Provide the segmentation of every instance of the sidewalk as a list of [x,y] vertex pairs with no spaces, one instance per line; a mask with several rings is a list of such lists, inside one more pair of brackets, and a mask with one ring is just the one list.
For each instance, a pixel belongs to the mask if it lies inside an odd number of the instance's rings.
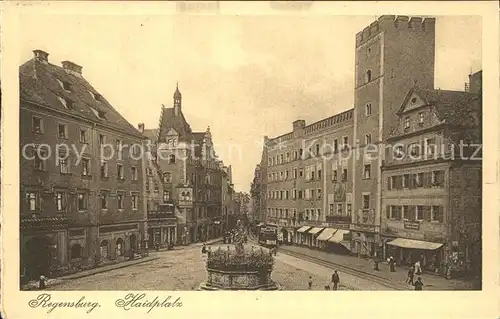
[[[396,283],[405,284],[408,268],[404,267],[396,267],[396,272],[390,272],[389,265],[386,263],[379,263],[379,271],[373,270],[373,261],[348,255],[340,255],[308,248],[306,247],[282,245],[278,250],[286,250],[307,255],[326,261],[357,269],[369,273],[375,274]],[[424,290],[469,290],[480,289],[480,283],[458,279],[454,279],[448,280],[442,277],[437,276],[433,274],[427,274],[424,272],[421,276],[424,283]]]
[[[96,274],[114,270],[131,266],[152,261],[160,258],[153,256],[145,257],[129,261],[125,261],[111,265],[107,265],[83,271],[73,274],[50,279],[49,278],[46,282],[47,287],[52,287],[60,284],[67,280],[71,280],[90,276]],[[38,281],[31,281],[21,287],[21,290],[38,290]]]

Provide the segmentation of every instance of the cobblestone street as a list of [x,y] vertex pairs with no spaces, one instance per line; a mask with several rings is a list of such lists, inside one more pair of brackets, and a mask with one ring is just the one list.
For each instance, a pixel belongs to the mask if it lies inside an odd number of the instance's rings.
[[[196,290],[199,284],[206,279],[205,258],[201,253],[201,246],[196,246],[185,247],[170,251],[150,253],[150,256],[157,256],[161,258],[148,262],[93,275],[83,278],[68,280],[62,283],[48,288],[48,290],[164,290],[168,291],[175,290]],[[313,285],[312,290],[324,290],[325,285],[331,276],[331,269],[309,263],[286,255],[278,254],[273,272],[271,277],[280,284],[283,290],[307,290],[309,277],[312,277]],[[341,284],[340,290],[352,289]],[[347,279],[343,276],[341,280]]]

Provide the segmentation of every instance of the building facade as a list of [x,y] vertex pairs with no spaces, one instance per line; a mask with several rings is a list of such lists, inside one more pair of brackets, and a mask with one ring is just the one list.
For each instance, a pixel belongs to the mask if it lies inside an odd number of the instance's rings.
[[156,131],[154,158],[163,179],[164,192],[170,197],[176,210],[178,209],[176,234],[179,243],[186,244],[202,241],[220,236],[222,229],[221,217],[222,213],[222,183],[224,172],[222,163],[216,156],[209,127],[205,132],[194,132],[184,117],[182,110],[182,95],[177,87],[173,97],[173,108],[162,106],[159,127]]
[[122,258],[131,252],[139,252],[144,243],[146,213],[143,195],[144,175],[140,151],[145,138],[114,109],[111,105],[82,75],[82,67],[70,61],[62,61],[62,67],[50,63],[46,51],[34,50],[34,58],[20,66],[20,144],[21,148],[20,169],[20,238],[21,275],[23,279],[33,279],[42,274],[48,275],[66,271],[72,267],[86,266]]
[[182,215],[179,209],[175,205],[171,195],[175,192],[172,186],[172,177],[170,172],[162,172],[158,164],[156,155],[156,144],[157,130],[145,130],[145,126],[142,123],[138,125],[139,131],[148,138],[144,151],[144,157],[143,162],[145,166],[145,185],[144,194],[147,204],[147,243],[150,248],[163,248],[178,243],[177,232],[177,218],[182,219]]
[[482,108],[481,96],[473,80],[479,76],[471,75],[471,92],[462,92],[439,90],[424,90],[417,87],[410,90],[398,113],[398,126],[391,134],[387,142],[394,146],[392,152],[388,149],[385,164],[382,168],[383,191],[382,198],[381,234],[384,245],[384,256],[392,255],[400,264],[411,264],[420,258],[424,269],[443,273],[446,264],[451,271],[460,273],[481,271],[481,217],[482,171],[480,146],[482,142],[481,129]]
[[[269,164],[266,169],[267,175],[262,177],[266,180],[267,191],[266,198],[267,222],[278,225],[284,243],[296,243],[317,246],[321,244],[315,239],[324,228],[331,228],[331,231],[344,230],[348,233],[352,210],[352,161],[345,155],[349,150],[348,146],[353,137],[353,111],[352,109],[306,126],[304,119],[293,122],[293,131],[273,139],[267,139],[264,151]],[[349,239],[342,238],[343,245],[350,247]],[[310,233],[313,228],[316,232]]]
[[[481,72],[471,75],[464,92],[447,92],[434,90],[435,19],[403,16],[382,16],[356,35],[354,107],[345,111],[307,126],[304,120],[293,121],[293,130],[275,138],[265,137],[260,168],[262,175],[261,188],[266,187],[263,206],[266,213],[266,222],[279,225],[284,241],[316,247],[343,247],[355,254],[380,258],[388,255],[388,242],[398,237],[417,240],[430,239],[432,233],[442,235],[436,241],[452,254],[442,253],[441,260],[458,262],[457,256],[478,255],[478,197],[479,191],[477,177],[482,163],[474,162],[443,161],[439,163],[421,162],[397,164],[386,158],[388,146],[395,142],[414,144],[417,139],[432,141],[435,134],[458,143],[459,132],[468,132],[474,135],[467,140],[478,143],[481,127],[467,121],[470,116],[466,109],[480,110]],[[398,170],[404,177],[414,170],[432,177],[434,168],[445,183],[442,188],[420,189],[403,193],[388,188],[387,181]],[[430,218],[445,218],[440,225],[437,220],[421,223],[422,230],[407,229],[416,225],[402,219],[395,221],[388,217],[387,209],[404,199],[405,204],[412,202],[419,215],[433,205],[444,210],[434,215],[425,213]],[[413,114],[414,119],[407,120],[413,106],[406,109],[403,104],[415,99],[430,110],[428,115]],[[460,194],[463,201],[467,201],[467,210],[454,209],[448,213],[453,192]],[[452,121],[447,118],[450,106],[470,105],[455,112],[453,125],[446,127],[440,121]],[[419,121],[423,115],[424,127],[417,124],[417,131],[404,131],[408,121]],[[458,228],[462,234],[470,239],[457,240]]]
[[[399,16],[383,16],[356,34],[354,108],[354,139],[357,144],[355,148],[360,158],[353,167],[354,211],[351,226],[353,233],[353,252],[363,255],[372,256],[381,249],[379,234],[380,226],[382,178],[381,173],[384,150],[376,145],[382,145],[397,122],[397,112],[409,89],[417,83],[422,89],[434,89],[435,22],[435,18],[426,18]],[[376,154],[375,158],[369,154]]]
[[262,186],[260,164],[258,164],[254,171],[254,177],[251,185],[250,194],[251,207],[250,212],[251,218],[251,222],[255,224],[261,221],[266,220],[261,218],[262,213],[261,202],[261,184]]

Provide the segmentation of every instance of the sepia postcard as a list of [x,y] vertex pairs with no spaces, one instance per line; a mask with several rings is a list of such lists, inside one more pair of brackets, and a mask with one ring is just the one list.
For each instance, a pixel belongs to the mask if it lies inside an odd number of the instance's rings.
[[499,316],[499,190],[499,19],[497,2],[360,2],[273,1],[259,2],[191,1],[49,2],[2,2],[1,7],[1,222],[1,299],[3,318],[52,317],[150,316],[159,318],[260,316],[291,318],[320,315],[339,317],[410,317],[491,318]]

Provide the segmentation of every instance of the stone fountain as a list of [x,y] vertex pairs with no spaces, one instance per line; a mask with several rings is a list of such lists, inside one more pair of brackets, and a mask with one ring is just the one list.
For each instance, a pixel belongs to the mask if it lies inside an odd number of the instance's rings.
[[199,286],[199,290],[278,290],[280,286],[271,279],[271,274],[274,263],[274,258],[272,253],[269,249],[243,244],[244,231],[240,221],[238,220],[233,245],[226,245],[212,246],[208,248],[206,268],[208,273],[207,280]]

